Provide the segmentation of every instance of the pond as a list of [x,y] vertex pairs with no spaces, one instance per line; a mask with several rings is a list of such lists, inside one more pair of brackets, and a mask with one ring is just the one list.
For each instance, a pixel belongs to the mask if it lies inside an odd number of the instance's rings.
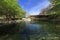
[[1,27],[0,28],[0,40],[60,40],[60,24],[58,23],[53,22],[49,22],[37,21],[33,22],[35,21],[29,22],[30,21],[26,21],[24,22],[17,23],[15,24],[5,25]]

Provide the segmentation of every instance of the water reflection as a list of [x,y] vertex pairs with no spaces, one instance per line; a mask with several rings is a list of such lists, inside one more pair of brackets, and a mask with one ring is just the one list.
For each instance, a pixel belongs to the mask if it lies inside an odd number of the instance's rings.
[[0,40],[6,40],[11,36],[14,34],[17,34],[15,33],[19,31],[19,27],[18,24],[12,23],[14,24],[4,24],[0,26]]
[[21,37],[19,38],[22,40],[30,40],[30,35],[35,35],[39,33],[41,31],[39,31],[41,27],[38,27],[41,25],[35,24],[30,24],[30,22],[26,22],[25,21],[26,25],[25,29],[20,32],[21,36],[20,34]]
[[[46,40],[48,39],[48,40],[50,39],[50,40],[59,40],[60,37],[60,26],[59,25],[60,25],[59,21],[58,23],[57,22],[43,22],[43,21],[39,22],[38,20],[37,22],[35,21],[35,22],[32,22],[33,24],[36,23],[43,26],[42,27],[43,29],[42,30],[45,30],[40,33],[44,32],[44,34],[41,35],[44,35],[45,34],[45,36],[43,36],[43,37],[45,37]],[[47,34],[46,34],[47,33]],[[42,36],[41,36],[42,37]]]
[[60,28],[56,27],[58,25],[56,23],[44,22],[35,22],[29,23],[31,22],[26,22],[26,27],[21,33],[22,38],[21,36],[22,39],[20,40],[56,40],[54,39],[59,40],[60,36]]
[[[0,40],[59,40],[60,39],[60,26],[59,23],[58,24],[57,23],[52,23],[52,22],[40,22],[40,21],[37,21],[37,22],[35,21],[35,22],[28,22],[27,20],[26,22],[21,22],[16,24],[12,24],[12,25],[6,25],[0,28],[0,31],[2,35],[6,35],[9,34],[9,36],[2,36],[2,37],[0,37]],[[3,28],[1,29],[1,28]],[[5,32],[3,33],[3,32]],[[3,30],[2,29],[3,29]]]

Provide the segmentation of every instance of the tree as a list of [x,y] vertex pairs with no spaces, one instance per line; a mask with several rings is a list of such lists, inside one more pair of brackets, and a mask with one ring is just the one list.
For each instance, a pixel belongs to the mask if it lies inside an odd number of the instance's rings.
[[54,7],[51,9],[51,13],[54,14],[60,15],[60,0],[50,0],[50,1]]
[[16,16],[20,17],[24,17],[26,12],[20,7],[17,0],[0,0],[0,16],[6,15],[4,16],[8,17],[12,17],[11,16],[15,17]]

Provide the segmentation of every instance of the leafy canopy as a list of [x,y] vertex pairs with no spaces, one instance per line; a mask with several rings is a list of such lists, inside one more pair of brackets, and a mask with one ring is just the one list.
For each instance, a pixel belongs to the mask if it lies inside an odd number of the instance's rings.
[[51,13],[54,14],[60,14],[60,0],[50,0],[53,6],[55,6],[51,9]]
[[0,0],[0,16],[9,14],[9,15],[13,16],[24,17],[26,12],[20,7],[17,0]]

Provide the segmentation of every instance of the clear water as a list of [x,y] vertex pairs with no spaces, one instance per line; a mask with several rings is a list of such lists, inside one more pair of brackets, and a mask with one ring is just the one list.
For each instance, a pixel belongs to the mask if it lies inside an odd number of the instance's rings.
[[11,26],[11,24],[7,26],[8,25],[5,25],[1,27],[0,28],[0,32],[1,30],[0,35],[0,40],[60,40],[60,23],[50,22],[39,22],[41,21],[35,22],[31,22],[25,21],[27,22],[21,22],[16,24],[12,24]]

